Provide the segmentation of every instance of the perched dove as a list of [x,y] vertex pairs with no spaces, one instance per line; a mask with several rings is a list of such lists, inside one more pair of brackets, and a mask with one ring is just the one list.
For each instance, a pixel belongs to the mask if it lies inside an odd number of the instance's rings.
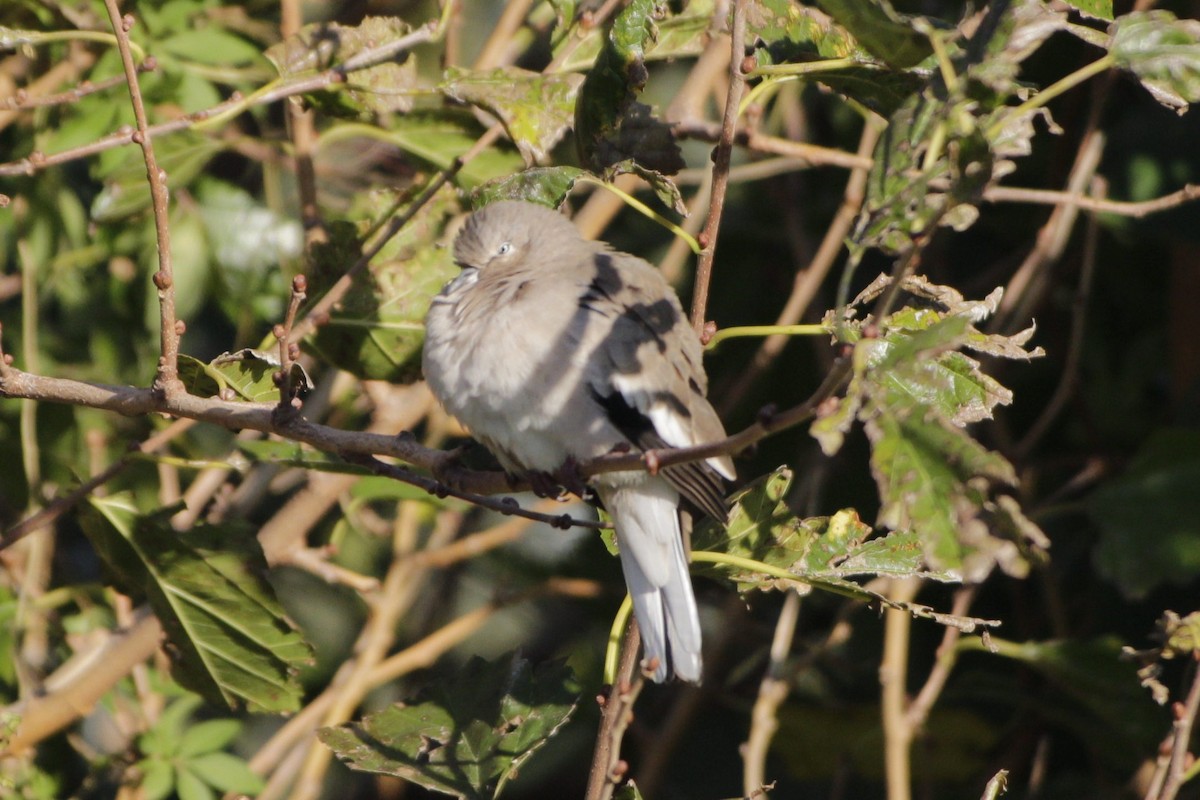
[[[691,446],[724,438],[724,428],[707,399],[701,347],[674,293],[659,271],[641,259],[583,239],[569,220],[549,208],[524,202],[502,200],[470,216],[454,243],[454,258],[463,271],[435,297],[426,319],[424,373],[436,397],[512,472],[552,473],[571,460],[582,461],[617,450]],[[662,683],[673,671],[687,682],[701,679],[701,631],[681,533],[679,510],[681,499],[724,523],[727,517],[722,478],[735,478],[730,458],[716,458],[663,468],[655,476],[639,470],[608,473],[593,478],[597,494],[614,522],[623,570],[643,637],[647,662],[657,662],[653,679]]]

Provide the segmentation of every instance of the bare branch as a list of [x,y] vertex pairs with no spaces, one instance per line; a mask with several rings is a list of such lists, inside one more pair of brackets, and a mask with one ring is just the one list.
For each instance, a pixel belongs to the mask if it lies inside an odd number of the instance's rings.
[[586,800],[609,800],[629,767],[620,758],[620,746],[625,732],[632,718],[634,704],[646,681],[637,669],[640,643],[640,632],[635,618],[631,616],[622,642],[620,661],[614,685],[597,699],[602,709],[602,716],[591,765],[587,790],[585,796]]
[[183,332],[182,323],[176,324],[175,295],[168,216],[168,194],[165,171],[159,168],[152,143],[152,138],[138,80],[138,69],[133,60],[128,33],[134,23],[133,15],[121,16],[116,0],[105,0],[105,6],[117,40],[137,126],[130,139],[139,144],[143,153],[152,200],[159,268],[152,278],[157,290],[160,310],[160,356],[155,382],[155,390],[167,396],[184,391],[177,370],[178,365],[179,339]]
[[725,106],[720,139],[713,153],[712,189],[707,218],[699,239],[703,249],[698,260],[691,313],[691,321],[698,336],[702,335],[706,320],[705,316],[720,225],[727,191],[731,155],[741,96],[745,80],[742,64],[745,46],[746,0],[735,0],[731,30],[731,54],[729,68],[729,85]]

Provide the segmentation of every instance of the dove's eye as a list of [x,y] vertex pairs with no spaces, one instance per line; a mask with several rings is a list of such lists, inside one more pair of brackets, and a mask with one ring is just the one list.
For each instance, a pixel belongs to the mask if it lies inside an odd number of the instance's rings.
[[497,255],[501,256],[505,256],[509,254],[514,250],[513,245],[509,242],[503,242],[498,246],[497,251]]

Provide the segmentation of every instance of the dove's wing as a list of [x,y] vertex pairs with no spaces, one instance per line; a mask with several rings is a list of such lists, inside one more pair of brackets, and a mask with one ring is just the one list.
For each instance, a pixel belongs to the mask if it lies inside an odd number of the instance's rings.
[[[656,269],[634,256],[601,250],[591,258],[592,278],[580,300],[580,306],[607,319],[606,325],[589,326],[595,341],[586,342],[589,390],[613,423],[633,444],[642,449],[691,446],[725,438],[724,427],[706,398],[706,380],[701,361],[702,349],[672,290]],[[731,479],[736,475],[729,457],[716,458],[663,468],[662,475],[689,501],[721,522],[727,518],[722,477]]]

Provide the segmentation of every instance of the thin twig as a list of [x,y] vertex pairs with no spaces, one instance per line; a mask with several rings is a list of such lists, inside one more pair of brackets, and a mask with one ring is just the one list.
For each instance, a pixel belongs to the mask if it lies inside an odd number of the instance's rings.
[[[828,228],[816,253],[806,268],[798,272],[794,280],[792,291],[775,321],[775,326],[788,326],[797,324],[809,307],[843,247],[845,238],[858,214],[863,201],[869,167],[854,167],[844,191],[841,204]],[[721,393],[720,411],[726,415],[738,406],[752,387],[782,352],[789,340],[786,335],[768,336],[763,340],[746,369],[729,389]],[[883,128],[869,123],[864,126],[858,146],[858,156],[868,159]]]
[[[73,103],[89,95],[107,90],[125,83],[127,79],[122,75],[116,75],[95,82],[85,81],[74,88],[60,92],[46,95],[30,94],[26,89],[18,89],[13,96],[0,100],[0,109],[21,110]],[[157,65],[152,58],[139,63],[137,67],[140,72],[152,71]]]
[[[957,626],[945,626],[942,641],[937,650],[935,662],[922,688],[909,704],[904,716],[904,721],[911,731],[915,731],[924,725],[933,706],[943,690],[957,660],[956,644],[963,633]],[[977,586],[963,586],[956,591],[950,613],[956,616],[966,616],[977,592]]]
[[351,460],[369,467],[377,474],[419,487],[431,494],[439,496],[450,496],[465,500],[474,505],[501,513],[521,517],[540,522],[565,530],[575,526],[599,530],[608,529],[609,525],[597,521],[574,518],[567,514],[557,515],[545,514],[521,508],[513,498],[505,497],[497,499],[459,490],[441,483],[435,479],[419,475],[401,467],[383,462],[373,458],[352,457]]
[[1183,703],[1176,703],[1174,707],[1175,720],[1173,724],[1171,754],[1166,778],[1161,791],[1154,800],[1174,800],[1183,784],[1185,775],[1190,765],[1190,747],[1193,727],[1200,708],[1200,660],[1194,657],[1192,663],[1192,681],[1187,697]]
[[[212,423],[234,430],[250,429],[270,433],[345,457],[384,455],[433,471],[442,470],[454,454],[421,446],[409,436],[388,436],[375,433],[343,430],[311,422],[299,415],[280,419],[275,404],[227,401],[217,398],[201,398],[185,393],[166,398],[149,389],[102,385],[30,374],[11,366],[11,359],[0,350],[0,397],[22,398],[105,409],[132,416],[160,413]],[[812,419],[821,403],[838,391],[850,375],[846,360],[837,361],[822,384],[807,401],[781,412],[763,412],[756,423],[723,440],[689,448],[654,450],[639,454],[610,454],[579,466],[583,477],[631,469],[649,470],[651,462],[661,467],[707,459],[719,455],[735,455],[768,436]],[[528,488],[527,482],[513,481],[502,472],[456,471],[458,495],[465,499],[477,495],[509,492]],[[438,482],[400,470],[390,476],[437,493],[446,491]],[[510,514],[511,506],[503,504],[495,510]],[[596,524],[572,521],[590,528]]]
[[698,260],[691,313],[691,320],[698,337],[702,334],[706,320],[706,311],[719,232],[728,185],[730,162],[740,99],[745,80],[742,63],[744,55],[747,0],[735,0],[731,30],[731,54],[729,68],[729,85],[724,112],[720,139],[713,153],[712,188],[707,218],[699,238],[703,249]]
[[1049,280],[1047,273],[1050,266],[1058,260],[1066,246],[1080,208],[1079,203],[1099,165],[1106,139],[1100,127],[1105,100],[1113,80],[1111,71],[1094,84],[1092,104],[1083,136],[1068,178],[1066,197],[1062,203],[1056,206],[1047,221],[1038,232],[1034,247],[1009,281],[991,329],[1002,332],[1010,329],[1028,316]]
[[135,21],[131,14],[121,16],[116,0],[105,0],[105,4],[117,41],[136,121],[136,129],[131,140],[140,145],[146,166],[155,225],[158,262],[158,270],[153,276],[153,282],[157,290],[160,312],[160,356],[155,381],[155,390],[168,396],[186,391],[177,376],[179,340],[184,328],[176,320],[174,277],[172,264],[168,207],[169,199],[165,172],[159,168],[152,143],[152,137],[138,81],[138,69],[134,62],[129,41],[129,32]]
[[453,160],[449,166],[439,172],[426,186],[403,213],[391,219],[385,229],[377,235],[371,245],[367,247],[359,258],[307,312],[302,320],[295,327],[293,338],[298,340],[306,336],[326,320],[334,308],[351,288],[354,279],[396,234],[436,195],[438,191],[458,174],[464,166],[490,146],[503,132],[503,126],[498,122],[485,132],[468,151]]
[[[1013,449],[1014,461],[1021,463],[1047,432],[1054,421],[1065,407],[1078,385],[1080,364],[1082,359],[1087,321],[1087,307],[1095,270],[1099,233],[1099,222],[1095,214],[1090,214],[1086,224],[1080,277],[1072,301],[1072,319],[1068,347],[1058,382],[1052,395],[1033,424]],[[1102,194],[1103,181],[1096,176],[1093,180],[1093,188],[1100,188]]]
[[296,275],[292,280],[289,303],[283,323],[273,328],[273,333],[278,342],[280,369],[276,377],[276,384],[280,390],[279,410],[287,412],[299,410],[299,394],[301,389],[293,385],[293,365],[299,354],[299,346],[295,340],[294,333],[295,319],[299,308],[307,296],[307,281],[305,275]]
[[500,18],[495,24],[472,67],[474,71],[488,70],[509,62],[510,58],[505,53],[512,46],[514,34],[522,27],[533,0],[510,0],[505,6]]
[[[911,796],[911,775],[910,750],[913,733],[905,718],[907,667],[911,616],[905,612],[890,608],[885,613],[885,631],[883,656],[879,674],[882,691],[882,717],[885,740],[884,757],[888,800],[909,800]],[[910,578],[893,582],[890,598],[903,603],[911,602],[920,584],[919,580]]]
[[[438,32],[437,21],[432,21],[410,33],[384,45],[363,50],[342,64],[313,75],[304,74],[279,81],[248,97],[237,95],[209,108],[146,128],[147,137],[155,137],[192,128],[237,114],[254,107],[270,104],[289,97],[329,89],[344,82],[348,74],[392,60],[402,52],[434,39]],[[32,175],[43,169],[84,158],[134,142],[135,132],[126,127],[96,141],[52,154],[36,151],[17,161],[0,164],[0,177]]]
[[150,437],[140,445],[134,445],[131,454],[115,462],[71,491],[55,500],[32,515],[5,530],[0,538],[0,550],[5,549],[26,536],[51,524],[86,498],[99,487],[110,481],[136,461],[133,454],[155,453],[195,423],[191,420],[178,420],[171,425]]
[[[300,214],[307,246],[325,242],[329,239],[321,218],[318,204],[314,160],[318,140],[312,110],[304,107],[298,100],[294,98],[285,103],[285,113],[293,146],[295,172],[300,205]],[[300,33],[303,23],[303,11],[299,0],[280,0],[280,35],[284,41]]]
[[599,699],[602,709],[602,715],[592,760],[585,800],[610,800],[616,787],[627,770],[627,765],[620,758],[621,741],[631,719],[636,699],[646,680],[637,669],[641,635],[635,618],[631,616],[622,645],[620,662],[615,683]]
[[1182,188],[1163,196],[1143,201],[1123,201],[1091,196],[1076,197],[1069,192],[1018,187],[994,186],[984,189],[983,200],[990,202],[1012,202],[1059,205],[1072,204],[1082,210],[1112,214],[1138,219],[1175,208],[1200,198],[1200,184],[1187,184]]
[[742,748],[743,772],[743,794],[749,796],[756,791],[760,791],[766,783],[765,773],[767,752],[778,726],[777,712],[779,707],[789,694],[791,686],[785,675],[785,664],[790,652],[799,616],[801,598],[797,592],[791,591],[786,594],[775,629],[768,666],[760,683],[759,691],[751,713],[751,723],[747,740]]

